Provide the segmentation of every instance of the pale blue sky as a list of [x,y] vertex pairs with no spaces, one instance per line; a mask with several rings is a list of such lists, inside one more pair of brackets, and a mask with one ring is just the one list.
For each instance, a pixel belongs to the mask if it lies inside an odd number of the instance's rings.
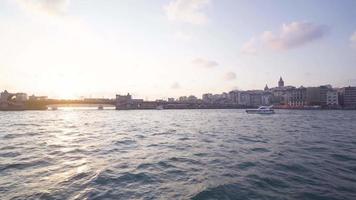
[[110,0],[103,1],[93,0],[0,0],[0,88],[59,97],[100,96],[113,97],[115,93],[131,92],[137,97],[150,99],[193,94],[199,96],[203,93],[210,92],[218,93],[235,89],[262,89],[266,83],[270,86],[275,86],[280,74],[285,80],[286,84],[298,86],[313,86],[329,83],[336,86],[356,85],[356,1],[352,0],[248,0]]

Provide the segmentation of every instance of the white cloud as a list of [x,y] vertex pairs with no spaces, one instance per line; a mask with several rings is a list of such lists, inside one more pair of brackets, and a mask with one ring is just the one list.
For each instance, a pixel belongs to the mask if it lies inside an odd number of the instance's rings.
[[352,47],[356,48],[356,30],[351,36],[350,38],[351,44]]
[[289,24],[283,24],[279,34],[275,34],[270,31],[266,31],[262,34],[261,39],[264,44],[273,49],[284,50],[295,48],[304,45],[322,37],[325,36],[328,31],[328,27],[324,25],[319,25],[308,22],[293,22]]
[[69,0],[17,0],[17,3],[22,7],[27,10],[29,10],[35,12],[40,12],[52,15],[61,15],[65,13],[66,12],[69,5]]
[[229,72],[224,75],[224,79],[228,81],[235,80],[237,76],[236,77],[236,73],[232,72]]
[[204,12],[206,7],[210,5],[210,0],[172,0],[168,5],[164,7],[164,9],[169,20],[175,21],[179,21],[194,24],[203,24],[207,23],[208,19],[208,18],[205,12]]
[[255,54],[260,47],[265,47],[270,48],[276,50],[287,50],[299,47],[307,44],[313,41],[321,38],[325,36],[328,32],[329,28],[324,25],[318,25],[313,23],[307,22],[294,22],[287,24],[283,24],[281,30],[276,34],[271,31],[264,31],[258,38],[254,37],[248,41],[243,45],[241,49],[241,53],[248,54]]
[[201,58],[196,58],[198,59],[194,59],[192,62],[194,65],[205,68],[211,68],[215,67],[219,65],[216,61],[203,59]]
[[246,54],[256,54],[257,52],[257,45],[256,47],[257,40],[254,38],[252,38],[244,44],[241,49],[241,53]]

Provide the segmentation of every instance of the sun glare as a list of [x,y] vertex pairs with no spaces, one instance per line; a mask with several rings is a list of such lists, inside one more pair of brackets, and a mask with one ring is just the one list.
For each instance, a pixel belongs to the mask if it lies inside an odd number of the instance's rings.
[[72,81],[68,80],[65,81],[59,84],[57,84],[52,88],[56,88],[55,92],[54,90],[54,95],[58,97],[56,98],[63,99],[78,99],[79,97],[79,95],[78,95],[80,91],[79,91],[81,87],[80,85],[76,84]]

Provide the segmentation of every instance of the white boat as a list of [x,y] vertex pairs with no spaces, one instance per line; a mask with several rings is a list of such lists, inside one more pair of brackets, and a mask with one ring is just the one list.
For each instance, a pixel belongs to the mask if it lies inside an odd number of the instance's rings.
[[272,106],[261,106],[257,109],[248,109],[245,111],[249,114],[273,114],[275,113],[273,109],[272,110]]

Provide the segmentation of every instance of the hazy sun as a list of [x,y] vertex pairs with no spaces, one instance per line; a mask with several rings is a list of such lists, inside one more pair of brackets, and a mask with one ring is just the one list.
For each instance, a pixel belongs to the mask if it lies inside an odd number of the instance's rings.
[[62,80],[61,79],[60,83],[56,82],[56,84],[51,88],[56,88],[54,92],[56,98],[63,99],[77,99],[79,98],[78,94],[80,93],[80,85],[77,84],[73,81],[66,79]]

